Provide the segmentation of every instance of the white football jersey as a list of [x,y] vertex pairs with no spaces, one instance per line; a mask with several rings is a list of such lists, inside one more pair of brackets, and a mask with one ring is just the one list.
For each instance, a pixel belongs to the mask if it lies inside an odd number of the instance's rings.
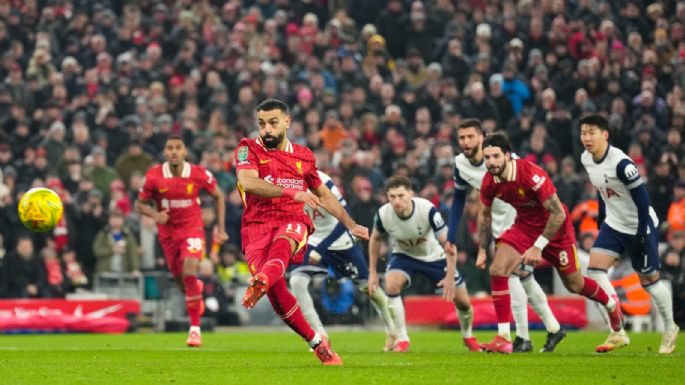
[[[309,236],[308,244],[314,246],[324,245],[328,250],[345,250],[350,248],[355,244],[352,236],[343,224],[336,218],[323,208],[313,209],[305,204],[305,212],[311,219],[316,230]],[[346,202],[339,190],[328,175],[318,170],[318,174],[323,184],[327,186],[344,207],[346,207]]]
[[[480,190],[485,173],[488,172],[483,159],[479,165],[473,165],[463,153],[455,156],[455,188],[461,190],[465,190],[470,186],[475,189]],[[516,216],[516,210],[509,204],[495,197],[492,207],[492,229],[493,237],[497,238],[514,224]],[[512,154],[512,158],[518,159],[517,154]]]
[[[638,217],[637,208],[629,191],[643,184],[636,166],[628,156],[621,150],[610,145],[606,154],[599,162],[595,162],[592,156],[588,151],[584,151],[580,158],[587,172],[591,182],[598,190],[605,205],[605,223],[618,232],[629,234],[636,234],[638,229]],[[655,227],[658,227],[658,219],[654,210],[650,205],[650,216]]]
[[383,205],[377,213],[374,226],[379,232],[390,235],[392,246],[392,253],[398,253],[425,262],[437,261],[445,258],[444,251],[436,237],[440,234],[447,231],[447,227],[440,213],[431,202],[423,198],[414,197],[413,202],[413,210],[409,218],[400,218],[394,211],[390,203]]

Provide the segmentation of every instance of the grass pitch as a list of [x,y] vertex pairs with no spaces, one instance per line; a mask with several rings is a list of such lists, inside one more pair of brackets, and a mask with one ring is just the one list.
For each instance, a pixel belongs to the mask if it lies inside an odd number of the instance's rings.
[[[261,385],[298,384],[562,384],[685,384],[685,355],[677,351],[668,357],[656,354],[661,336],[656,333],[631,334],[631,346],[606,355],[594,354],[594,347],[605,339],[606,333],[571,332],[553,354],[530,353],[505,356],[501,355],[470,353],[462,347],[460,333],[453,331],[409,331],[412,341],[411,352],[403,354],[379,352],[385,340],[382,332],[333,332],[331,336],[334,347],[344,360],[344,367],[323,367],[297,336],[292,331],[204,333],[202,349],[185,348],[185,334],[68,335],[0,335],[0,384],[257,384]],[[536,352],[546,339],[543,333],[533,333],[532,338]],[[495,332],[477,333],[479,340],[489,340]],[[681,335],[679,350],[685,351],[685,340]]]

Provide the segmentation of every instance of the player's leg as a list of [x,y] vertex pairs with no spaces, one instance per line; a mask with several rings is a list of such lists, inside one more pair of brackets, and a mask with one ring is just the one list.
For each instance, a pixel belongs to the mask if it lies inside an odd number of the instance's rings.
[[[521,260],[521,253],[515,248],[507,242],[501,241],[497,244],[495,256],[489,270],[490,274],[491,288],[493,302],[498,323],[498,335],[489,343],[483,344],[483,348],[487,351],[505,353],[511,353],[513,349],[511,337],[510,323],[512,319],[510,294],[508,282],[510,276]],[[503,235],[502,240],[507,234],[514,235],[511,228]]]
[[482,348],[474,336],[472,331],[473,325],[473,310],[468,293],[465,282],[462,276],[460,274],[455,280],[456,289],[453,299],[460,323],[460,327],[464,344],[470,351],[477,352],[482,351]]
[[186,309],[189,316],[190,322],[189,337],[188,335],[187,346],[198,347],[201,345],[201,332],[200,328],[201,316],[204,311],[203,290],[203,282],[197,278],[199,264],[204,246],[203,238],[201,233],[188,234],[180,237],[180,262],[182,266],[182,279],[185,296]]
[[[307,265],[299,267],[292,271],[289,282],[292,291],[299,303],[303,313],[306,319],[313,328],[317,332],[323,336],[328,336],[326,331],[315,308],[313,300],[309,291],[309,286],[314,276],[319,275],[326,275],[327,271],[319,266]],[[309,256],[316,248],[309,246],[304,260],[307,261]]]
[[[368,277],[368,266],[362,248],[355,244],[354,246],[348,249],[325,255],[323,258],[324,263],[332,267],[336,273],[336,277],[340,277],[347,276],[354,280],[357,284],[359,291],[369,296],[370,301],[383,325],[385,330],[387,347],[386,351],[392,350],[396,337],[396,328],[389,307],[389,298],[383,289],[379,287],[374,291],[373,295],[369,295],[367,283]],[[328,259],[332,256],[334,258]]]
[[[308,229],[306,225],[299,223],[289,223],[273,231],[273,237],[268,244],[266,254],[262,256],[263,263],[258,268],[250,282],[242,301],[243,305],[247,308],[252,308],[263,295],[268,291],[270,287],[283,278],[291,259],[295,254],[303,252],[307,242],[308,233]],[[264,234],[269,238],[272,234]]]
[[559,272],[563,283],[568,290],[574,293],[579,294],[596,302],[604,306],[609,316],[612,331],[606,341],[595,349],[598,352],[606,352],[620,348],[628,345],[630,341],[627,335],[623,329],[623,317],[621,311],[619,302],[609,296],[595,280],[582,275],[576,249],[575,244],[566,244],[564,245],[548,245],[543,251],[543,257],[552,263]]
[[673,312],[673,301],[671,293],[669,289],[660,279],[659,269],[660,267],[658,251],[658,232],[654,227],[650,226],[650,233],[645,239],[644,250],[633,250],[631,257],[632,266],[639,275],[641,284],[651,296],[664,323],[664,331],[661,344],[659,349],[659,353],[664,354],[671,354],[674,350],[679,329],[674,321]]
[[536,281],[532,272],[523,270],[519,270],[517,274],[533,309],[538,314],[546,328],[547,336],[545,344],[540,352],[553,352],[557,344],[566,336],[566,332],[562,329],[558,321],[550,308],[547,297],[537,281]]
[[[402,289],[406,287],[410,281],[410,275],[407,271],[398,269],[397,266],[393,266],[392,261],[384,277],[384,288],[388,298],[388,307],[395,329],[394,337],[396,341],[389,341],[393,335],[386,335],[386,345],[383,350],[391,350],[395,352],[405,352],[409,350],[409,345],[410,341],[407,330],[405,312],[401,296]],[[388,346],[390,342],[393,346]]]
[[342,365],[342,361],[338,355],[331,349],[330,345],[325,337],[314,331],[305,318],[294,295],[288,290],[285,280],[279,279],[269,286],[267,296],[272,305],[273,309],[290,328],[303,338],[314,351],[316,355],[324,365]]
[[624,235],[614,230],[605,223],[601,226],[596,240],[590,252],[590,259],[587,272],[589,278],[595,280],[606,293],[617,302],[619,302],[618,296],[608,276],[608,271],[616,262],[620,257],[624,251],[624,244],[627,243]]
[[513,352],[529,352],[533,349],[530,340],[528,326],[528,312],[527,307],[528,303],[526,293],[519,278],[516,274],[512,274],[509,278],[509,286],[511,301],[511,309],[516,329],[516,337],[513,343]]

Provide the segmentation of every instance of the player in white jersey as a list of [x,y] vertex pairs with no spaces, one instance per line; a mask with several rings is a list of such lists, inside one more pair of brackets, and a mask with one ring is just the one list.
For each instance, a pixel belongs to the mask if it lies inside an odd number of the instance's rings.
[[[607,275],[607,271],[625,252],[630,255],[633,268],[639,275],[641,284],[652,297],[664,322],[664,332],[659,350],[663,354],[669,354],[674,351],[679,328],[673,320],[672,299],[670,291],[659,279],[658,230],[658,220],[654,211],[650,205],[650,198],[636,166],[624,152],[609,144],[609,130],[607,120],[599,115],[588,115],[580,120],[580,137],[585,150],[581,157],[581,161],[586,169],[592,183],[598,190],[600,206],[600,218],[606,216],[600,227],[598,236],[590,253],[589,276],[597,281],[607,293],[617,299],[617,295]],[[630,342],[624,330],[610,334],[605,343],[597,347],[597,352],[607,352],[625,346]]]
[[392,249],[384,281],[385,291],[389,298],[389,305],[396,329],[396,340],[388,339],[391,344],[385,347],[395,352],[405,352],[409,350],[409,339],[406,328],[404,307],[400,295],[403,288],[410,286],[412,273],[421,273],[432,281],[434,285],[443,289],[442,298],[454,303],[457,309],[464,344],[470,351],[481,351],[480,345],[472,334],[473,311],[463,278],[456,271],[456,248],[447,242],[447,228],[441,215],[429,200],[414,197],[411,180],[402,176],[393,176],[386,182],[386,192],[389,202],[378,209],[369,245],[369,268],[368,291],[372,295],[379,290],[376,264],[378,260],[383,233],[389,235],[392,243]]
[[[549,307],[546,295],[532,274],[532,267],[525,270],[519,269],[512,274],[509,279],[512,312],[516,327],[516,338],[513,343],[513,352],[530,352],[533,348],[529,338],[527,305],[529,298],[532,307],[540,317],[548,333],[546,342],[540,352],[553,352],[557,344],[564,338],[566,334]],[[482,126],[480,121],[476,119],[469,119],[462,122],[457,128],[457,135],[462,154],[455,156],[455,192],[449,218],[448,242],[456,245],[456,233],[464,209],[467,191],[469,187],[479,190],[487,170],[483,157],[482,145],[484,137]],[[516,211],[511,205],[499,199],[495,199],[492,208],[492,229],[493,237],[497,238],[513,224],[516,216]]]
[[[323,208],[315,209],[305,205],[305,211],[312,220],[315,230],[308,239],[308,246],[304,258],[303,264],[294,268],[291,273],[289,282],[293,292],[297,298],[305,318],[319,334],[328,336],[316,310],[308,288],[314,276],[331,276],[335,279],[349,278],[359,285],[361,291],[366,292],[366,287],[365,283],[368,277],[368,269],[365,257],[362,250],[345,226]],[[370,298],[373,305],[386,327],[386,333],[394,333],[394,328],[388,307],[388,296],[381,290],[377,290]],[[321,180],[339,200],[343,207],[347,205],[345,200],[337,187],[328,175],[322,172],[317,171]]]

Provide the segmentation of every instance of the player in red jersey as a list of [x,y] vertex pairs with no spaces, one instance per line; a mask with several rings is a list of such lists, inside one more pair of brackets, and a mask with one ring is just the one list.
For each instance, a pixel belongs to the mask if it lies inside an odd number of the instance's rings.
[[238,182],[245,209],[242,219],[241,233],[244,252],[253,277],[242,301],[244,307],[251,308],[266,293],[275,312],[298,334],[305,339],[324,365],[342,365],[342,360],[330,347],[326,339],[314,331],[305,319],[294,296],[288,291],[284,275],[290,261],[301,262],[307,242],[307,238],[314,230],[311,220],[304,211],[304,203],[313,208],[322,206],[348,228],[352,234],[359,238],[368,239],[368,229],[355,223],[337,199],[319,179],[313,153],[307,148],[290,142],[285,135],[291,120],[286,103],[275,99],[269,99],[262,102],[256,109],[259,131],[259,138],[241,140],[235,154]]
[[216,181],[212,174],[201,166],[191,164],[185,161],[187,150],[181,137],[172,135],[167,139],[164,150],[166,162],[152,167],[147,171],[144,184],[140,191],[136,205],[140,213],[153,218],[158,223],[158,236],[167,261],[167,266],[185,294],[186,305],[190,320],[190,327],[187,345],[193,347],[200,347],[201,341],[200,318],[204,310],[202,299],[202,281],[197,278],[199,262],[203,254],[205,233],[201,215],[199,193],[203,189],[209,192],[216,200],[216,207],[218,231],[215,239],[219,243],[225,242],[228,238],[224,228],[225,207],[223,194],[217,186]]
[[569,291],[582,295],[604,305],[610,316],[613,330],[621,330],[623,322],[619,304],[613,299],[593,280],[583,276],[579,269],[574,229],[569,217],[567,208],[559,199],[548,174],[535,164],[521,159],[511,159],[509,140],[502,134],[492,134],[483,141],[483,153],[487,170],[481,188],[481,208],[478,219],[479,249],[476,265],[484,269],[492,222],[491,207],[494,199],[498,198],[512,205],[517,213],[514,224],[497,239],[495,256],[490,268],[492,297],[498,322],[498,335],[489,343],[483,344],[483,348],[489,352],[512,353],[512,345],[510,332],[511,312],[508,278],[522,261],[525,265],[534,266],[543,258],[550,262],[558,271],[564,284]]

